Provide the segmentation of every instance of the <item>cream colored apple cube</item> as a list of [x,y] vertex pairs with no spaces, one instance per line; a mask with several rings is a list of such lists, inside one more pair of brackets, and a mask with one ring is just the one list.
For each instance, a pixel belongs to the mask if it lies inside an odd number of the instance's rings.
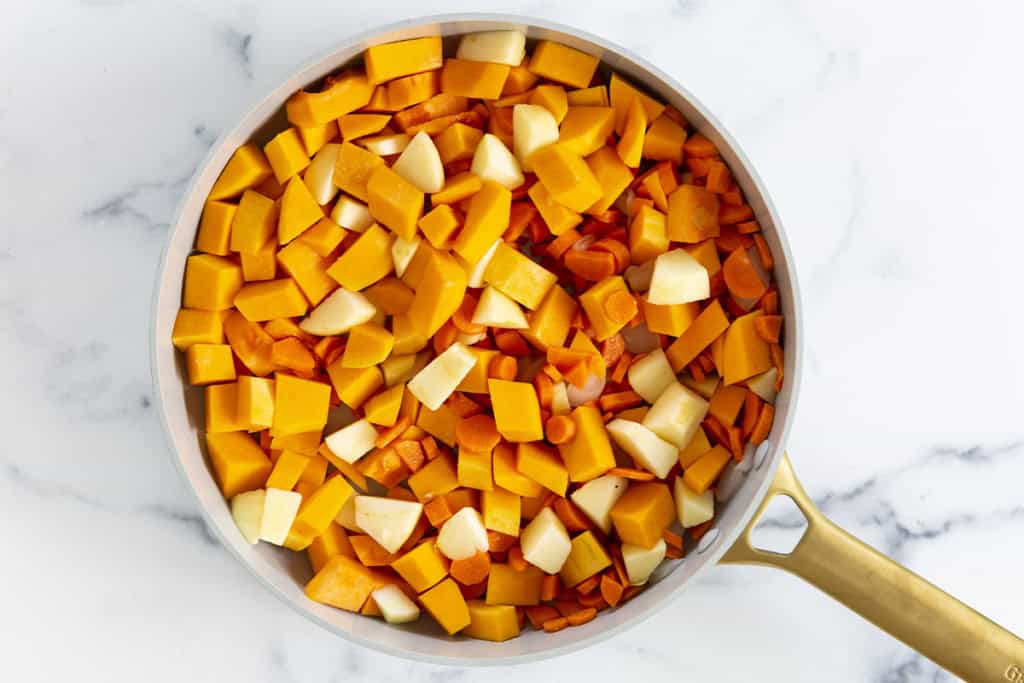
[[572,409],[569,399],[567,389],[565,382],[558,382],[553,384],[552,393],[551,409],[553,415],[566,415],[570,413]]
[[484,274],[499,246],[502,244],[503,240],[498,239],[491,245],[481,258],[475,265],[470,264],[457,254],[453,255],[467,273],[467,287],[476,289],[485,286]]
[[389,584],[372,591],[371,596],[387,623],[396,624],[408,623],[417,620],[420,615],[420,609],[396,584]]
[[657,399],[644,417],[642,424],[663,439],[673,444],[678,448],[685,448],[708,412],[709,402],[691,390],[676,382],[668,386]]
[[376,429],[367,419],[360,419],[338,430],[326,437],[325,444],[334,455],[348,463],[354,463],[373,450],[378,434]]
[[543,106],[527,104],[516,104],[513,109],[513,145],[515,155],[524,171],[533,170],[527,160],[532,153],[558,141],[559,133],[558,123],[552,114]]
[[474,154],[471,165],[471,172],[484,180],[492,180],[511,190],[521,186],[525,179],[520,165],[518,161],[499,138],[492,134],[485,134],[479,142]]
[[621,548],[623,561],[630,584],[635,585],[642,585],[646,583],[653,572],[664,559],[666,554],[667,548],[665,541],[660,538],[652,548],[644,548],[640,546],[624,543]]
[[774,367],[747,380],[746,384],[752,392],[768,403],[774,403],[776,399],[777,395],[775,388],[778,375],[778,370]]
[[438,551],[451,560],[467,559],[479,552],[488,550],[489,546],[486,529],[479,513],[474,507],[464,507],[457,512],[443,524],[438,534],[436,545]]
[[560,571],[571,551],[571,541],[566,528],[551,508],[545,506],[520,533],[520,546],[525,560],[549,574],[555,574]]
[[647,403],[654,403],[667,387],[676,381],[676,376],[662,348],[657,348],[630,365],[627,375],[630,385]]
[[606,534],[610,532],[612,523],[610,515],[611,509],[627,490],[628,482],[625,478],[615,475],[604,475],[588,482],[571,494],[570,499],[583,511],[586,516]]
[[260,536],[260,529],[266,492],[262,488],[238,494],[231,499],[231,514],[239,530],[248,543],[256,545]]
[[710,489],[699,495],[692,491],[683,481],[683,476],[675,478],[674,487],[674,498],[679,522],[685,529],[697,526],[712,519],[714,515],[714,492]]
[[336,516],[334,521],[348,531],[359,534],[367,533],[356,523],[355,510],[355,500],[357,496],[349,496]]
[[421,238],[415,237],[411,240],[406,240],[401,237],[396,237],[391,248],[392,258],[394,265],[395,275],[400,278],[404,275],[405,271],[415,255],[421,243]]
[[664,478],[678,459],[678,448],[673,444],[661,438],[647,427],[638,422],[617,418],[607,424],[606,429],[616,444],[630,455],[638,465],[653,473],[659,478]]
[[362,138],[357,142],[369,151],[379,156],[384,157],[390,156],[402,153],[411,141],[411,137],[403,133],[397,134],[388,134]]
[[432,194],[440,191],[444,185],[445,177],[443,165],[438,151],[431,137],[425,131],[420,131],[409,142],[399,157],[392,166],[392,170],[423,192]]
[[493,327],[512,329],[525,329],[529,326],[524,313],[520,307],[515,301],[491,286],[487,286],[482,292],[472,318],[472,323]]
[[498,63],[512,66],[518,66],[524,58],[526,37],[523,32],[512,30],[503,30],[472,33],[463,36],[456,51],[456,58],[465,60]]
[[303,180],[318,204],[325,205],[335,196],[339,189],[333,182],[335,163],[341,148],[341,144],[329,143],[320,149],[314,156],[303,176]]
[[476,358],[463,343],[455,342],[417,373],[407,385],[407,389],[424,405],[431,410],[437,410],[452,393],[476,364]]
[[322,336],[343,334],[356,326],[370,321],[376,314],[376,308],[363,294],[339,287],[311,311],[307,317],[300,322],[301,329],[312,334]]
[[266,490],[263,512],[260,525],[260,539],[279,546],[283,544],[293,523],[302,500],[302,495],[297,492],[271,488]]
[[710,280],[708,272],[703,265],[683,249],[676,249],[660,254],[655,260],[650,286],[647,294],[649,303],[660,305],[680,304],[707,299],[710,294]]
[[408,540],[422,513],[423,505],[418,502],[389,498],[361,495],[354,498],[355,523],[380,545],[390,553],[395,553]]
[[362,233],[375,222],[366,205],[348,195],[342,194],[331,211],[330,218],[341,227],[353,232]]

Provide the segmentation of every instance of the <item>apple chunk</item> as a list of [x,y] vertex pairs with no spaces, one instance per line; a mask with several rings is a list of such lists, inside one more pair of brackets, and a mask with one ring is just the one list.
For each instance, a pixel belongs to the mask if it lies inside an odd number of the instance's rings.
[[354,463],[374,448],[378,434],[376,429],[367,419],[360,419],[342,428],[326,437],[325,444],[334,455],[348,463]]
[[330,219],[341,227],[353,232],[362,233],[375,222],[366,205],[351,197],[343,194],[338,200],[331,212]]
[[708,272],[703,265],[683,249],[676,249],[659,255],[655,260],[647,301],[652,304],[663,305],[681,304],[706,299],[710,294],[710,280]]
[[512,30],[503,30],[472,33],[463,36],[456,51],[456,58],[465,60],[498,63],[516,67],[522,62],[525,55],[526,36],[523,32]]
[[232,517],[243,536],[251,545],[259,542],[259,533],[263,512],[265,492],[262,488],[241,493],[231,499],[231,511]]
[[408,390],[422,403],[431,410],[437,410],[452,393],[476,364],[476,357],[463,343],[455,342],[422,369],[407,385]]
[[588,518],[606,534],[610,532],[612,524],[610,513],[611,509],[626,491],[628,483],[625,478],[615,475],[605,475],[589,481],[570,495],[571,500],[586,514]]
[[472,323],[493,327],[511,329],[525,329],[529,326],[524,313],[517,303],[491,286],[487,286],[482,292],[472,318]]
[[412,139],[392,166],[393,171],[425,193],[437,193],[443,188],[445,178],[443,165],[438,151],[433,141],[426,132],[420,131]]
[[623,559],[629,581],[633,585],[641,585],[646,583],[653,572],[666,556],[667,547],[665,541],[659,538],[658,542],[651,548],[624,543],[621,548]]
[[266,490],[263,512],[260,524],[260,539],[279,546],[283,544],[293,523],[302,500],[302,495],[297,492],[271,488]]
[[525,180],[518,161],[499,138],[492,134],[484,134],[475,151],[471,165],[471,172],[483,180],[492,180],[511,190],[521,186]]
[[676,381],[676,376],[663,350],[659,347],[644,356],[630,365],[627,375],[630,384],[637,393],[648,403],[654,403],[666,388]]
[[398,624],[412,622],[419,618],[420,611],[417,605],[395,584],[388,584],[372,592],[371,597],[378,607],[387,623]]
[[527,160],[533,152],[558,141],[559,135],[559,130],[557,122],[552,114],[545,108],[539,105],[519,104],[513,107],[513,144],[515,155],[525,172],[532,170]]
[[339,189],[333,182],[335,163],[341,148],[341,144],[329,143],[318,151],[304,173],[303,179],[317,203],[323,205],[329,203]]
[[457,512],[443,524],[439,532],[436,544],[438,551],[450,559],[455,560],[467,559],[479,552],[487,551],[489,547],[487,532],[479,513],[474,507],[464,507]]
[[551,508],[547,507],[542,509],[520,534],[520,545],[525,560],[549,574],[555,574],[560,571],[570,553],[572,545],[569,535],[564,525]]
[[395,553],[411,535],[422,513],[423,505],[417,502],[388,498],[362,495],[356,497],[354,506],[356,524],[385,549],[390,553]]
[[411,240],[406,240],[401,237],[396,237],[391,248],[392,258],[396,276],[401,278],[418,250],[422,239],[415,237]]
[[678,459],[678,449],[675,445],[664,440],[642,424],[628,420],[617,418],[608,423],[606,428],[613,440],[635,460],[637,464],[652,472],[659,478],[664,478]]
[[642,424],[663,439],[673,444],[678,448],[684,448],[692,438],[708,411],[709,402],[696,393],[676,382],[668,386],[654,403],[643,419]]
[[698,494],[691,490],[683,481],[683,477],[679,476],[674,481],[674,496],[679,523],[685,528],[697,526],[713,518],[714,514],[714,493],[710,488],[702,494]]
[[342,334],[357,326],[370,321],[376,313],[376,308],[363,294],[339,287],[320,303],[298,326],[306,332],[321,336]]
[[773,367],[765,372],[750,378],[745,382],[751,391],[768,403],[774,403],[777,396],[775,388],[779,371]]

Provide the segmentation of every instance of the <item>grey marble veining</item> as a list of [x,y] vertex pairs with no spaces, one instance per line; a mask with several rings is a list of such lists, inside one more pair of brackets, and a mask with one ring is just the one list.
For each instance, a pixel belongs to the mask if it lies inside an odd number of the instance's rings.
[[[1016,205],[1024,146],[1024,98],[1015,84],[1024,49],[1017,35],[1024,13],[1018,3],[977,3],[647,0],[577,3],[383,2],[371,3],[86,0],[10,4],[0,27],[0,209],[0,364],[7,390],[0,393],[0,516],[6,533],[0,583],[4,630],[3,680],[300,681],[509,682],[535,679],[777,681],[913,683],[951,680],[944,672],[790,576],[760,568],[718,567],[651,620],[597,647],[552,661],[486,671],[411,664],[342,642],[304,621],[268,595],[214,540],[171,463],[155,412],[148,362],[149,307],[155,271],[172,214],[194,170],[222,130],[299,65],[348,34],[426,11],[517,11],[577,25],[639,52],[679,79],[733,131],[767,184],[789,234],[806,302],[807,368],[790,453],[807,491],[833,520],[1018,633],[1023,632],[1024,482],[1024,317],[1019,314],[1022,233]],[[787,534],[797,519],[785,515],[767,520],[766,534]]]

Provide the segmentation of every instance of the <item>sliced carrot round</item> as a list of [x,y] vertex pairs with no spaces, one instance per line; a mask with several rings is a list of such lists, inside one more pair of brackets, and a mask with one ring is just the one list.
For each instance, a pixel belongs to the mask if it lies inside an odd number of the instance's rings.
[[489,364],[488,369],[488,377],[491,378],[507,380],[514,380],[518,371],[518,363],[513,356],[501,354],[493,358]]
[[605,313],[609,319],[618,324],[625,324],[637,314],[638,308],[635,298],[625,291],[620,290],[611,293],[604,301],[603,306]]
[[562,444],[567,443],[572,440],[576,432],[576,426],[574,421],[566,415],[556,415],[548,419],[545,426],[547,439],[554,444]]

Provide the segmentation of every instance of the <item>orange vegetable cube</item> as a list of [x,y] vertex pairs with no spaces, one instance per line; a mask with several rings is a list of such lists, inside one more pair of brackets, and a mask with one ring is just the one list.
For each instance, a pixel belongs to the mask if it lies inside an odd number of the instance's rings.
[[599,149],[604,147],[615,126],[615,109],[605,106],[571,106],[561,124],[560,131],[559,144],[569,151],[582,156],[588,156]]
[[353,409],[357,409],[384,384],[383,376],[379,367],[359,368],[346,368],[342,366],[342,361],[339,357],[326,368],[328,376],[335,391],[343,403]]
[[299,240],[311,248],[320,256],[324,258],[328,257],[347,235],[347,231],[339,226],[331,218],[324,217],[301,235]]
[[723,445],[716,445],[702,455],[688,467],[684,468],[683,479],[684,483],[692,490],[699,495],[703,494],[717,479],[727,464],[732,459],[732,455]]
[[601,214],[608,210],[633,180],[633,173],[620,157],[619,153],[610,147],[604,146],[586,158],[586,162],[601,187],[602,196],[587,209],[587,213],[596,215]]
[[482,189],[472,196],[464,224],[454,244],[454,251],[473,266],[480,260],[495,241],[500,238],[508,226],[511,209],[511,191],[496,182],[488,180],[483,185]]
[[396,79],[388,83],[386,87],[388,107],[395,109],[403,109],[427,100],[438,93],[439,87],[439,79],[437,71],[430,71]]
[[354,491],[347,481],[340,475],[336,474],[328,479],[310,495],[303,499],[292,527],[300,534],[307,536],[311,539],[323,533],[338,514]]
[[465,294],[467,283],[466,272],[450,254],[443,252],[431,252],[426,259],[421,279],[415,286],[415,295],[407,313],[410,322],[414,329],[427,338],[433,335],[455,312],[461,304]]
[[531,383],[494,379],[489,379],[488,388],[494,411],[494,416],[498,431],[507,440],[513,442],[525,442],[543,439],[543,427],[541,421],[539,401]]
[[763,315],[763,311],[757,310],[733,320],[725,334],[722,360],[724,367],[722,373],[725,384],[731,385],[766,371],[773,366],[769,345],[756,331],[756,320]]
[[266,488],[274,488],[284,490],[292,490],[310,461],[310,457],[291,450],[283,450],[279,456],[266,482]]
[[634,482],[611,509],[610,515],[617,534],[623,542],[647,548],[651,547],[660,540],[664,531],[675,518],[675,509],[671,493],[668,486],[661,482]]
[[186,351],[186,366],[190,384],[195,385],[204,385],[234,380],[236,375],[231,347],[225,344],[210,344],[198,343],[190,346]]
[[476,194],[483,188],[484,180],[469,171],[447,178],[442,190],[431,195],[431,202],[433,206],[448,204],[455,204]]
[[368,200],[367,183],[373,171],[385,165],[385,161],[379,156],[363,148],[348,142],[343,142],[334,166],[333,182],[343,191],[356,197],[364,202]]
[[465,628],[470,624],[470,616],[466,602],[457,584],[450,578],[446,578],[437,585],[420,595],[420,601],[423,606],[448,634],[452,635]]
[[559,574],[562,581],[567,587],[573,587],[585,580],[611,566],[612,561],[606,550],[602,546],[590,530],[579,534],[572,539],[570,553]]
[[309,127],[326,124],[364,106],[369,102],[373,89],[362,70],[348,70],[339,75],[328,77],[324,87],[318,92],[309,92],[301,90],[290,97],[286,103],[287,119],[296,126]]
[[716,390],[709,402],[709,414],[716,418],[723,425],[727,427],[733,425],[745,400],[747,391],[744,387],[733,385],[722,384]]
[[313,196],[305,182],[300,177],[294,177],[286,183],[284,192],[281,197],[280,214],[277,228],[279,244],[286,244],[324,217],[323,211]]
[[373,217],[405,240],[410,240],[415,236],[417,223],[422,215],[424,194],[411,183],[386,166],[380,166],[374,170],[368,180],[367,187],[369,211]]
[[344,142],[380,132],[388,124],[392,117],[387,114],[347,114],[339,118],[338,125]]
[[436,548],[434,543],[429,541],[420,544],[391,563],[391,567],[418,593],[422,593],[438,583],[448,575],[449,562]]
[[230,254],[230,236],[231,226],[238,206],[229,202],[209,200],[204,205],[196,240],[196,249],[206,253],[226,256]]
[[209,254],[195,254],[187,258],[184,280],[183,307],[211,311],[221,311],[232,308],[235,296],[244,284],[241,269],[237,264],[226,258]]
[[557,276],[503,241],[494,253],[484,273],[484,280],[499,291],[515,301],[530,309],[537,308],[547,293],[557,281]]
[[497,486],[510,492],[526,498],[535,498],[542,495],[543,487],[535,481],[524,475],[517,470],[517,449],[509,444],[499,444],[494,450],[492,456],[492,466],[494,481]]
[[700,302],[692,302],[681,304],[670,304],[664,305],[650,304],[644,296],[641,302],[641,306],[648,329],[657,334],[664,334],[676,337],[680,336],[696,319],[700,313]]
[[277,260],[285,271],[295,282],[312,305],[317,305],[330,293],[337,287],[337,282],[327,274],[328,261],[306,242],[301,240],[295,240],[286,246],[277,253]]
[[263,376],[270,374],[274,369],[272,358],[272,352],[273,338],[258,324],[247,320],[240,312],[232,310],[228,313],[223,322],[225,335],[235,354],[254,375]]
[[587,481],[603,474],[615,466],[615,458],[600,410],[592,405],[579,405],[568,415],[575,425],[575,432],[573,438],[557,447],[572,482]]
[[280,318],[302,316],[308,311],[308,303],[295,281],[289,278],[263,282],[255,282],[244,285],[234,297],[234,304],[247,320],[258,322]]
[[388,427],[393,426],[397,421],[405,390],[405,384],[398,384],[374,396],[366,402],[364,409],[365,418],[373,424]]
[[558,455],[552,448],[539,441],[522,443],[518,445],[516,465],[517,471],[556,494],[564,496],[568,487],[569,475],[567,469]]
[[441,91],[448,94],[470,98],[497,99],[501,96],[501,92],[511,68],[507,65],[487,62],[480,62],[450,58],[445,60],[441,73]]
[[172,333],[172,344],[180,351],[184,351],[192,345],[197,343],[218,344],[224,342],[223,317],[218,311],[207,311],[195,309],[181,308],[176,315],[175,321]]
[[273,422],[274,406],[274,380],[243,375],[238,377],[237,388],[237,405],[236,409],[237,419],[253,428],[262,429],[270,428]]
[[450,206],[442,204],[437,206],[419,220],[417,224],[432,246],[438,249],[447,248],[451,237],[458,228],[460,224],[459,218]]
[[644,140],[642,154],[644,158],[661,161],[666,160],[671,161],[676,164],[682,164],[684,155],[683,148],[686,138],[685,128],[663,114],[653,120],[645,135]]
[[556,284],[550,288],[538,307],[528,315],[529,329],[522,333],[532,342],[543,348],[562,346],[566,339],[573,319],[578,309],[578,305],[575,299],[566,292],[561,286]]
[[580,303],[586,313],[587,317],[594,329],[598,341],[603,341],[615,335],[628,323],[629,319],[616,319],[610,316],[607,310],[606,302],[617,293],[625,293],[628,297],[632,297],[624,280],[621,276],[616,275],[607,277],[596,283],[579,296]]
[[566,92],[564,87],[555,85],[541,85],[533,90],[528,103],[542,106],[552,114],[557,123],[561,123],[565,116],[568,110],[568,101]]
[[459,484],[455,460],[449,454],[444,454],[430,461],[408,479],[408,486],[421,502],[427,502],[436,496],[443,495],[457,488]]
[[680,466],[685,469],[695,462],[704,454],[709,451],[712,447],[702,427],[698,427],[697,431],[686,447],[680,450],[679,457]]
[[577,88],[585,88],[589,86],[599,62],[598,58],[571,47],[552,41],[543,40],[537,43],[527,68],[533,73],[544,78]]
[[666,350],[666,354],[674,371],[679,372],[693,360],[718,337],[728,329],[729,321],[717,299],[712,301]]
[[483,131],[460,122],[456,122],[447,128],[433,140],[439,153],[442,163],[446,165],[458,161],[471,159],[483,135]]
[[507,564],[492,564],[488,577],[486,599],[488,605],[522,605],[526,606],[539,604],[540,598],[541,584],[545,575],[541,570],[531,565],[524,571],[517,571]]
[[297,174],[309,165],[310,161],[297,130],[293,128],[288,128],[271,139],[264,147],[264,152],[278,183],[284,184],[286,180]]
[[355,554],[345,529],[338,524],[332,523],[324,533],[314,539],[307,550],[311,565],[315,574],[320,571],[332,557],[342,555],[349,558],[355,558]]
[[550,193],[542,183],[535,183],[528,189],[528,195],[534,204],[551,233],[557,236],[571,229],[582,222],[582,216],[559,203],[554,200]]
[[207,451],[218,483],[224,496],[229,499],[240,493],[262,487],[272,469],[272,463],[261,448],[249,435],[241,430],[221,433],[206,433]]
[[473,451],[460,446],[457,461],[457,478],[459,486],[485,491],[493,490],[493,482],[491,466],[491,451]]
[[284,435],[322,430],[326,423],[330,397],[330,386],[323,383],[277,373],[275,377],[274,417],[272,431],[276,435]]
[[619,156],[626,165],[632,168],[637,168],[641,160],[645,133],[648,121],[645,110],[638,98],[633,98],[628,110],[626,120],[616,150]]
[[592,87],[568,91],[567,94],[567,101],[570,107],[575,106],[593,106],[608,107],[609,101],[607,87],[603,85],[592,86]]
[[712,237],[717,237],[720,231],[718,219],[719,203],[718,197],[704,188],[693,185],[681,185],[669,195],[669,208],[667,220],[667,230],[669,238],[674,241],[690,243],[697,243]]
[[394,342],[394,337],[387,329],[380,325],[370,322],[354,327],[349,333],[349,338],[342,357],[341,362],[343,368],[365,368],[376,366],[390,355]]
[[269,163],[261,150],[255,144],[248,143],[241,146],[234,152],[210,191],[209,200],[229,199],[238,196],[245,190],[260,184],[273,174]]
[[488,605],[477,600],[470,600],[468,604],[470,619],[470,625],[462,632],[467,636],[493,642],[502,642],[519,635],[520,629],[516,608],[511,605]]
[[448,405],[442,405],[435,411],[421,405],[416,425],[449,446],[455,446],[455,427],[460,418]]
[[476,357],[476,363],[470,371],[456,388],[459,391],[466,393],[488,393],[488,371],[492,360],[501,353],[497,350],[474,347],[468,347],[469,352]]
[[584,212],[603,196],[603,190],[596,177],[582,157],[573,153],[561,145],[555,144],[542,148],[531,155],[529,161],[539,181],[544,184],[554,200],[577,212]]
[[276,239],[272,237],[257,251],[253,253],[241,253],[240,255],[243,277],[246,282],[274,280],[277,272],[276,254],[278,245]]
[[484,490],[481,496],[482,508],[482,514],[486,528],[512,536],[518,536],[521,513],[521,499],[519,495],[500,488],[493,488],[489,490]]
[[395,237],[376,223],[361,234],[356,240],[327,270],[328,275],[348,290],[359,291],[387,276],[393,269],[393,260],[391,256],[391,246]]
[[399,77],[440,68],[442,64],[442,44],[439,35],[420,38],[372,46],[366,49],[364,56],[367,77],[370,84],[376,85]]
[[208,385],[205,391],[205,432],[210,433],[217,433],[249,430],[250,425],[238,416],[238,385],[236,381],[227,383]]
[[685,250],[707,270],[710,277],[712,277],[720,271],[722,266],[715,243],[714,239],[708,239],[691,246],[686,247]]
[[625,129],[629,108],[634,98],[640,101],[648,121],[653,121],[661,115],[665,108],[663,104],[642,92],[613,72],[609,84],[610,102],[615,111],[615,131],[621,134]]
[[315,601],[352,612],[359,612],[373,591],[391,582],[385,574],[363,566],[358,560],[339,554],[329,559],[307,584],[305,588],[306,596]]
[[640,209],[635,213],[629,229],[629,244],[632,263],[638,265],[646,262],[668,251],[669,243],[666,231],[666,215],[648,205],[641,205]]

